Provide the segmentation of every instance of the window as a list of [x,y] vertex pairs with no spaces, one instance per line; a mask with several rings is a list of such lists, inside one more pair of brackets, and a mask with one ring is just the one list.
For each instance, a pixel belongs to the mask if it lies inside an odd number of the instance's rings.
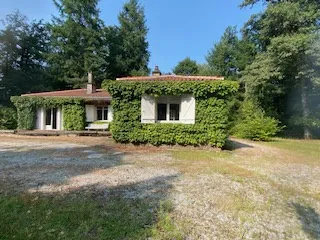
[[148,95],[142,95],[141,100],[141,123],[149,124],[152,123],[172,123],[191,124],[195,124],[195,110],[196,102],[194,96],[185,94],[187,95],[173,96],[162,96],[156,97]]
[[46,109],[46,125],[51,125],[51,109]]
[[179,121],[180,115],[180,99],[167,97],[162,97],[158,99],[157,108],[157,120],[160,121]]
[[108,120],[108,107],[97,107],[97,120]]
[[179,108],[180,108],[179,104],[170,104],[170,115],[169,117],[170,121],[178,121],[179,119]]
[[158,104],[157,106],[157,110],[158,116],[157,120],[166,120],[167,112],[167,104]]

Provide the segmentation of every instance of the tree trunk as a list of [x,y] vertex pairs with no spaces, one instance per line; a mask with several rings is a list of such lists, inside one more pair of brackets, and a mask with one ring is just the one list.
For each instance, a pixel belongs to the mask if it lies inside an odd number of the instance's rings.
[[302,111],[304,126],[303,124],[304,138],[306,139],[310,139],[311,137],[311,132],[308,126],[306,125],[305,120],[307,120],[309,116],[310,112],[308,107],[307,92],[307,83],[306,79],[302,79],[301,84],[301,97]]

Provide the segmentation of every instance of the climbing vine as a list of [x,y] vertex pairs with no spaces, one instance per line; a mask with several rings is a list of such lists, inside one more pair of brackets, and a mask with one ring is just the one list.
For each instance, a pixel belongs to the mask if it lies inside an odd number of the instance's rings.
[[41,107],[48,108],[53,108],[62,107],[63,117],[63,125],[65,130],[83,130],[85,126],[86,122],[85,117],[85,107],[83,99],[75,98],[59,98],[49,97],[23,96],[15,96],[11,98],[12,103],[13,102],[17,109],[18,123],[18,129],[25,130],[31,130],[35,128],[36,122],[36,109]]
[[[103,86],[112,96],[112,103],[114,111],[114,119],[111,128],[113,137],[117,142],[132,143],[136,144],[145,143],[150,143],[154,145],[169,144],[192,145],[209,145],[219,147],[224,145],[228,135],[228,120],[230,112],[228,102],[230,98],[238,89],[238,82],[224,81],[207,81],[197,82],[193,81],[173,82],[163,82],[159,81],[149,82],[119,81],[105,81]],[[166,124],[162,123],[146,124],[141,124],[141,98],[142,94],[148,94],[156,97],[164,95],[175,95],[192,94],[196,100],[196,124]]]

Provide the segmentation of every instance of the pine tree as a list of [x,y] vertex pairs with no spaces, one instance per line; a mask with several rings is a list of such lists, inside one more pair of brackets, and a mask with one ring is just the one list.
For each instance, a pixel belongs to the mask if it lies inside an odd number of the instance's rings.
[[86,81],[88,71],[93,72],[95,79],[99,84],[106,76],[106,68],[107,64],[105,60],[108,52],[105,36],[103,33],[103,23],[99,17],[99,11],[97,7],[98,0],[53,0],[60,13],[60,17],[55,17],[51,25],[52,37],[52,52],[49,57],[49,62],[57,75],[62,80],[66,82],[72,87],[79,87]]
[[228,27],[225,31],[220,41],[211,49],[206,58],[209,66],[213,69],[213,71],[216,75],[220,75],[228,78],[231,77],[235,77],[237,71],[236,62],[236,50],[239,40],[237,36],[237,31],[235,27]]
[[119,32],[120,37],[119,48],[119,54],[116,58],[118,69],[118,76],[126,76],[131,75],[133,71],[145,72],[149,72],[148,65],[150,54],[148,50],[148,46],[147,37],[148,30],[145,19],[144,8],[139,4],[138,0],[130,0],[124,4],[122,12],[119,14],[118,18],[120,23]]

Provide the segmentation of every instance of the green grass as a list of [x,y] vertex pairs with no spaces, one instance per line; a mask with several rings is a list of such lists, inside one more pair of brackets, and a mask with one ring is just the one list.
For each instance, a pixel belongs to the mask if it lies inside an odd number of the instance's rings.
[[318,140],[301,140],[283,139],[277,138],[272,142],[266,143],[266,144],[285,150],[291,151],[297,154],[300,154],[305,156],[308,157],[316,158],[320,160],[320,141]]
[[83,193],[80,195],[54,196],[16,195],[0,196],[0,239],[66,239],[70,240],[75,239],[144,239],[151,237],[154,239],[182,239],[182,235],[176,228],[170,216],[171,209],[163,207],[163,203],[152,203],[148,200],[132,200],[117,196],[106,199],[92,195]]

